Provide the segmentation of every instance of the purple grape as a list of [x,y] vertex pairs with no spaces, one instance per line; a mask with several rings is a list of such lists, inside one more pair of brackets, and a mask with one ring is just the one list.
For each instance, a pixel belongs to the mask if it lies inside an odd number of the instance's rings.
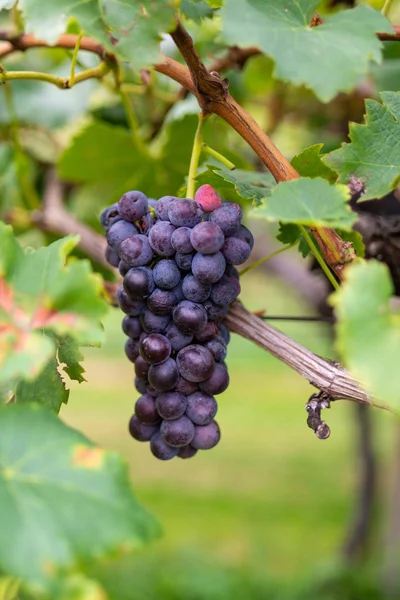
[[163,289],[170,290],[174,288],[179,284],[180,280],[180,273],[177,265],[174,260],[162,259],[155,266],[153,270],[153,275],[156,286]]
[[170,460],[177,456],[178,452],[178,448],[172,447],[165,442],[159,432],[157,432],[152,436],[150,443],[150,449],[153,455],[160,460]]
[[206,425],[212,422],[217,412],[218,406],[214,397],[201,391],[197,391],[187,397],[187,401],[186,416],[196,425]]
[[221,249],[224,243],[225,239],[224,233],[219,226],[211,221],[198,223],[192,230],[190,239],[193,246],[197,251],[203,254],[213,254]]
[[222,362],[226,358],[227,352],[226,344],[222,338],[218,339],[218,338],[209,341],[205,343],[205,347],[210,351],[214,358],[215,362]]
[[171,223],[177,227],[187,227],[191,228],[202,221],[203,212],[199,204],[193,200],[186,198],[182,199],[177,199],[171,202],[168,207],[168,217]]
[[135,413],[141,423],[152,425],[156,425],[161,422],[161,418],[157,411],[156,407],[156,403],[154,399],[149,394],[144,394],[136,401],[135,408]]
[[163,335],[156,333],[149,335],[142,340],[139,347],[139,351],[141,356],[147,363],[156,364],[163,362],[171,355],[171,345],[168,339]]
[[116,250],[110,247],[112,246],[107,245],[105,252],[105,257],[108,263],[114,267],[118,267],[119,265],[120,259],[118,254]]
[[179,268],[183,271],[190,271],[194,255],[191,253],[186,254],[178,252],[177,252],[174,258]]
[[160,432],[163,439],[166,443],[174,447],[182,447],[188,445],[192,440],[195,432],[195,428],[192,422],[186,416],[182,416],[178,419],[169,421],[164,420],[161,425]]
[[217,445],[219,441],[221,436],[220,431],[218,424],[214,421],[206,425],[202,426],[196,426],[194,436],[191,442],[191,444],[194,448],[202,450],[207,450],[212,448]]
[[142,395],[147,393],[147,382],[137,377],[136,376],[134,382],[136,390]]
[[139,355],[139,344],[138,340],[133,340],[129,338],[128,338],[125,343],[125,353],[127,357],[133,364]]
[[152,270],[147,267],[142,267],[129,268],[129,270],[124,277],[123,285],[125,290],[132,299],[144,299],[152,293],[155,287]]
[[137,339],[142,332],[142,328],[138,317],[133,317],[126,315],[122,322],[122,329],[125,334],[132,339]]
[[107,235],[107,240],[109,245],[117,251],[122,241],[129,237],[134,236],[138,234],[138,230],[134,225],[123,220],[119,220],[112,225],[108,230]]
[[149,297],[147,301],[147,307],[155,314],[162,315],[166,315],[172,312],[173,308],[177,304],[177,300],[176,296],[174,292],[170,290],[163,290],[159,288],[156,288]]
[[147,384],[146,389],[146,393],[155,399],[157,398],[160,392],[154,388],[149,384]]
[[169,341],[171,345],[173,351],[178,351],[191,343],[193,339],[193,335],[189,334],[185,334],[180,331],[175,324],[176,323],[171,322],[168,326],[165,331],[165,336]]
[[199,389],[198,384],[194,382],[190,382],[185,379],[181,376],[180,375],[177,383],[175,387],[175,391],[179,392],[185,396],[187,396],[193,393]]
[[159,220],[163,221],[167,221],[169,220],[168,213],[168,209],[172,201],[177,200],[177,198],[173,196],[164,196],[158,200],[155,207],[155,211],[157,216]]
[[233,235],[238,232],[242,216],[242,211],[240,205],[233,203],[223,203],[221,207],[217,209],[211,214],[210,221],[218,225],[222,230],[226,237]]
[[125,261],[120,260],[118,267],[120,273],[123,277],[127,274],[126,273],[132,268],[124,262]]
[[224,274],[226,262],[224,257],[219,251],[213,254],[205,255],[200,253],[196,253],[193,259],[192,266],[192,272],[195,277],[201,281],[208,284],[216,283],[222,276]]
[[122,241],[118,248],[118,252],[122,260],[127,264],[134,267],[148,265],[153,260],[153,251],[146,236],[141,234],[138,234],[132,237],[129,237]]
[[157,204],[157,200],[153,198],[148,198],[148,203],[149,207],[153,208],[155,211]]
[[204,381],[210,377],[213,371],[215,363],[211,352],[206,348],[200,345],[194,344],[186,347],[179,351],[176,360],[180,375],[189,381],[194,382],[200,382]]
[[243,241],[249,245],[251,251],[253,249],[254,245],[254,238],[252,234],[248,228],[241,224],[238,231],[235,235],[235,237]]
[[173,312],[173,321],[179,330],[186,334],[194,334],[203,328],[207,321],[207,315],[205,310],[201,304],[194,303],[187,300],[184,300],[176,306]]
[[147,212],[148,208],[148,201],[146,196],[142,192],[138,191],[129,191],[123,195],[120,199],[118,203],[118,211],[125,221],[134,222],[141,218]]
[[202,381],[199,385],[200,389],[204,392],[211,395],[217,395],[224,392],[228,388],[230,379],[228,371],[224,363],[215,363],[214,368],[208,379]]
[[146,306],[144,302],[140,300],[134,300],[130,298],[124,289],[122,285],[118,289],[116,293],[116,298],[119,306],[122,311],[130,316],[138,316],[145,310]]
[[208,319],[211,321],[221,321],[225,317],[228,312],[229,308],[229,304],[223,305],[218,305],[214,303],[210,300],[208,300],[204,303],[204,307],[207,313]]
[[[240,292],[240,285],[238,281],[232,276],[223,275],[221,279],[213,285],[210,296],[212,301],[216,304],[220,305],[231,304],[239,296]],[[232,237],[227,239],[233,239]]]
[[171,320],[171,314],[163,315],[157,315],[152,312],[147,308],[140,316],[140,322],[142,327],[145,332],[150,333],[163,333]]
[[182,284],[182,290],[184,295],[186,299],[191,301],[201,303],[208,299],[210,295],[211,289],[211,285],[200,281],[193,274],[189,274],[184,277]]
[[238,271],[233,265],[228,263],[226,266],[225,270],[225,274],[229,276],[233,276],[234,278],[238,280],[240,279],[240,275]]
[[129,431],[131,436],[138,441],[143,442],[150,441],[152,437],[159,429],[159,425],[153,425],[141,423],[136,415],[133,415],[129,422]]
[[221,324],[219,324],[218,327],[218,331],[219,335],[223,338],[226,344],[229,344],[230,338],[230,333],[228,329],[225,325]]
[[199,342],[203,343],[215,338],[218,334],[218,329],[217,325],[213,322],[208,322],[203,328],[200,332],[196,333],[195,338]]
[[186,397],[182,394],[175,391],[166,392],[159,395],[156,401],[156,406],[158,413],[163,419],[168,420],[172,420],[176,419],[180,417],[185,413],[187,406],[187,401]]
[[182,284],[181,281],[178,285],[171,290],[174,293],[177,303],[185,299],[182,288]]
[[155,224],[156,220],[152,213],[148,212],[150,213],[145,214],[140,220],[136,222],[136,225],[139,230],[141,234],[147,234],[151,227]]
[[173,233],[171,237],[171,243],[173,247],[177,252],[184,253],[191,253],[194,249],[190,240],[192,230],[188,227],[178,227]]
[[188,445],[179,449],[177,456],[183,459],[187,459],[192,457],[199,451],[190,445]]
[[149,383],[157,390],[162,391],[168,391],[174,388],[178,380],[178,371],[176,361],[169,357],[167,360],[159,364],[150,366],[148,374]]
[[158,221],[151,228],[148,233],[148,237],[150,245],[157,254],[161,256],[170,257],[174,255],[175,251],[171,243],[171,237],[174,231],[175,231],[175,227],[171,223],[167,221]]
[[138,378],[146,382],[147,384],[148,380],[149,363],[139,354],[136,358],[134,362],[135,362],[135,373]]
[[234,265],[239,265],[244,263],[249,257],[251,252],[251,248],[247,242],[240,239],[237,237],[233,236],[226,239],[222,248],[222,252],[227,262]]
[[102,227],[106,231],[116,222],[122,219],[122,218],[118,211],[118,204],[116,203],[111,206],[103,210],[100,216],[100,222]]

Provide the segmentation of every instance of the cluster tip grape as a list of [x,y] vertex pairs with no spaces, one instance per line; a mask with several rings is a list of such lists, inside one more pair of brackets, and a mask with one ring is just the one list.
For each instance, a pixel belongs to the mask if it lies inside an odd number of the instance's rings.
[[132,437],[141,442],[149,442],[151,451],[157,459],[191,458],[200,450],[212,449],[220,441],[220,429],[215,419],[218,407],[215,396],[225,391],[229,383],[229,375],[225,361],[230,334],[223,322],[230,305],[240,293],[239,274],[235,267],[248,259],[253,245],[253,235],[241,222],[243,212],[238,204],[223,201],[210,185],[203,185],[197,191],[194,199],[165,196],[155,201],[139,191],[128,191],[117,203],[102,211],[101,222],[107,237],[106,260],[123,275],[123,283],[117,290],[117,303],[125,315],[121,326],[127,337],[125,348],[126,357],[134,364],[136,390],[141,394],[136,402],[134,413],[129,422],[129,431]]

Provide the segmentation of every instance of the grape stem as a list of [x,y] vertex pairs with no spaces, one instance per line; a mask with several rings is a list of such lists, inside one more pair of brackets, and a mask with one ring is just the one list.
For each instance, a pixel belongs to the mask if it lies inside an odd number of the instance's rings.
[[384,16],[388,16],[388,14],[391,8],[393,1],[394,0],[386,0],[382,9],[381,12]]
[[71,87],[74,85],[75,79],[75,71],[77,60],[78,53],[79,51],[80,45],[83,35],[81,32],[78,36],[73,53],[72,58],[71,65],[69,82]]
[[293,247],[296,243],[292,243],[277,250],[258,260],[254,263],[243,269],[240,273],[240,277],[241,277],[255,268],[259,266],[269,260],[275,256],[288,250]]
[[321,268],[332,285],[337,291],[339,289],[339,285],[334,277],[316,245],[313,241],[311,236],[303,225],[299,225],[299,228],[311,251]]
[[195,134],[190,163],[188,176],[187,197],[190,198],[194,198],[194,196],[196,185],[196,178],[199,161],[202,147],[202,138],[204,125],[206,117],[203,113],[199,113],[198,118],[198,123],[197,128]]
[[228,168],[230,170],[235,170],[236,168],[235,164],[233,163],[223,155],[214,149],[209,146],[205,143],[203,143],[202,146],[202,150],[217,160],[222,164]]
[[102,63],[96,67],[85,70],[76,75],[72,84],[69,78],[65,78],[46,73],[44,73],[33,71],[10,71],[10,72],[2,70],[0,73],[0,83],[5,83],[6,81],[19,80],[34,80],[46,82],[52,84],[61,89],[70,89],[73,85],[92,78],[100,78],[107,74],[110,70],[110,68],[106,63]]

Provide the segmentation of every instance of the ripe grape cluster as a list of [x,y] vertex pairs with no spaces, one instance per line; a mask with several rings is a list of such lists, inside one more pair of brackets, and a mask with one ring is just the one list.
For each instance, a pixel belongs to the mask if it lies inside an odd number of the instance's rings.
[[215,418],[218,406],[214,396],[225,391],[230,381],[225,362],[230,333],[222,323],[230,305],[240,293],[239,275],[234,265],[242,264],[248,259],[253,245],[253,235],[241,224],[242,212],[239,204],[223,202],[210,185],[199,187],[194,200],[165,196],[156,201],[137,191],[126,192],[116,204],[102,211],[101,222],[107,236],[106,259],[123,275],[123,283],[117,291],[118,305],[125,314],[121,328],[127,336],[124,352],[134,365],[136,390],[141,394],[129,423],[130,434],[138,441],[149,442],[152,453],[162,461],[176,457],[190,458],[200,450],[210,449],[220,441],[220,430]]

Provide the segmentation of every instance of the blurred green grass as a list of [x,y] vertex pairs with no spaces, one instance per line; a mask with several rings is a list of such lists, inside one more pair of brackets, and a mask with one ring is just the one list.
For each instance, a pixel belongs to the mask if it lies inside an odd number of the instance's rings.
[[[159,462],[151,454],[147,444],[139,444],[128,437],[127,426],[137,395],[133,387],[133,368],[122,353],[124,340],[120,327],[121,315],[114,310],[105,323],[107,341],[103,349],[86,349],[87,383],[73,386],[69,404],[62,412],[63,419],[106,447],[122,452],[128,460],[134,489],[141,502],[161,521],[164,536],[136,557],[137,574],[152,565],[159,578],[174,558],[194,556],[215,568],[219,564],[221,578],[225,569],[291,582],[312,573],[316,566],[329,563],[339,550],[351,518],[357,481],[357,461],[353,415],[354,405],[340,401],[325,415],[333,433],[328,441],[319,441],[307,426],[304,405],[314,388],[280,362],[245,340],[232,335],[228,358],[231,380],[229,390],[219,398],[218,420],[222,431],[221,443],[213,451],[200,453],[190,461]],[[268,279],[257,273],[246,276],[242,298],[250,309],[267,307],[270,313],[305,314],[310,312],[294,293],[272,277]],[[334,356],[327,326],[312,324],[282,324],[281,328],[319,354]],[[379,453],[384,455],[389,442],[386,432]],[[143,591],[126,598],[141,600],[147,596]],[[376,414],[379,423],[389,418]],[[167,593],[160,592],[159,598],[171,598]]]

